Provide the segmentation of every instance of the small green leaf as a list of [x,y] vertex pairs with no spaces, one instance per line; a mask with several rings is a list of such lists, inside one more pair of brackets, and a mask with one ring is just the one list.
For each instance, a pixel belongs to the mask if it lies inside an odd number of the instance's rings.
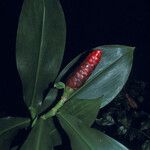
[[54,82],[60,68],[63,56],[65,44],[66,34],[66,29],[64,15],[59,0],[25,0],[23,5],[22,10],[20,17],[18,29],[16,47],[16,53],[17,67],[22,80],[23,88],[24,99],[27,106],[31,108],[35,108],[37,114],[37,110],[42,103],[43,99],[43,91],[48,88],[50,82]]
[[56,133],[53,123],[51,119],[49,120],[47,120],[39,119],[31,131],[28,137],[25,142],[21,148],[21,150],[53,150],[54,144],[60,141],[55,141],[60,139],[56,138],[56,137],[54,133]]
[[85,150],[128,150],[127,148],[115,140],[106,135],[101,132],[100,132],[95,129],[90,128],[84,125],[82,121],[68,114],[62,113],[60,113],[56,115],[58,116],[58,117],[62,126],[68,135],[70,139],[71,143],[72,150],[80,150],[78,149]]
[[100,107],[99,108],[100,104],[100,99],[101,99],[103,98],[98,98],[96,99],[89,99],[91,100],[87,99],[86,100],[84,99],[74,99],[70,100],[64,104],[65,105],[61,108],[60,112],[66,112],[71,115],[76,117],[83,121],[86,125],[91,126],[93,122],[94,122],[96,118]]
[[65,88],[65,84],[62,82],[58,82],[54,84],[54,87],[58,89],[64,89]]
[[10,148],[11,142],[16,135],[19,130],[20,129],[24,128],[28,126],[30,122],[30,119],[22,118],[18,118],[8,117],[6,118],[0,118],[0,150],[10,150]]

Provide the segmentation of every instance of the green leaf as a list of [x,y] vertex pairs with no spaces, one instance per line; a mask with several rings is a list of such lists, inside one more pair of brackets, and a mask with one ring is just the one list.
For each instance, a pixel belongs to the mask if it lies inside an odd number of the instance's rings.
[[28,126],[30,122],[30,119],[22,118],[18,118],[9,117],[5,118],[0,118],[0,149],[3,150],[10,150],[10,148],[11,142],[16,135],[19,130],[20,129],[24,128]]
[[78,149],[87,150],[127,150],[127,148],[115,140],[106,135],[101,132],[100,132],[95,129],[90,128],[84,125],[82,121],[68,114],[62,113],[60,113],[57,115],[59,119],[62,126],[68,135],[70,139],[72,148],[72,150],[80,150]]
[[87,99],[86,100],[84,99],[73,99],[65,103],[65,105],[61,108],[60,112],[66,112],[71,115],[76,117],[83,121],[87,126],[91,126],[92,124],[95,120],[97,116],[99,109],[100,103],[100,99],[101,99],[103,98],[98,98],[96,99],[89,99],[91,100]]
[[[123,87],[127,80],[130,72],[131,70],[133,58],[133,52],[134,48],[132,47],[120,45],[105,45],[93,49],[102,49],[103,52],[102,59],[90,77],[84,85],[78,90],[73,94],[71,98],[84,99],[95,99],[99,97],[103,96],[103,99],[101,101],[100,106],[101,108],[110,103]],[[70,68],[68,67],[73,65],[69,65],[59,74],[59,79],[61,79],[64,75],[69,69]],[[72,64],[72,63],[73,62],[69,63]]]
[[54,87],[58,89],[64,89],[65,88],[65,84],[62,82],[58,82],[54,84]]
[[55,132],[56,128],[55,130],[53,123],[51,119],[47,121],[48,120],[39,119],[31,131],[28,137],[25,142],[21,148],[21,150],[53,150],[53,146],[55,146],[54,144],[59,141],[55,141],[60,139],[57,139],[54,133],[57,133]]
[[23,88],[24,98],[27,105],[29,107],[34,111],[37,112],[37,107],[42,104],[43,96],[43,91],[48,88],[49,83],[54,81],[60,68],[64,51],[66,34],[66,29],[64,16],[63,11],[60,4],[58,0],[25,0],[23,6],[20,18],[18,30],[16,48],[17,46],[16,55],[17,65],[20,76],[23,84]]

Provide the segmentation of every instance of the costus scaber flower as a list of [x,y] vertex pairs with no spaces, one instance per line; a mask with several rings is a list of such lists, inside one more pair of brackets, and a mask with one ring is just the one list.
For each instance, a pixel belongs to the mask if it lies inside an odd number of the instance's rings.
[[85,59],[74,71],[68,78],[66,82],[66,86],[70,88],[75,90],[81,87],[87,80],[94,70],[97,65],[101,59],[102,54],[102,50],[98,49],[94,50],[93,50]]

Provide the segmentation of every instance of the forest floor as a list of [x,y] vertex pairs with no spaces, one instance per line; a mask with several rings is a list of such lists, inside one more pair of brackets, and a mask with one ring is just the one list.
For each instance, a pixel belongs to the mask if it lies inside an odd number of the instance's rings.
[[94,127],[102,131],[113,138],[117,140],[121,143],[123,144],[131,150],[150,150],[150,114],[149,110],[150,102],[149,103],[150,97],[148,91],[149,91],[150,85],[147,83],[141,81],[129,80],[123,89],[119,94],[110,104],[105,107],[101,109],[95,122],[93,126]]

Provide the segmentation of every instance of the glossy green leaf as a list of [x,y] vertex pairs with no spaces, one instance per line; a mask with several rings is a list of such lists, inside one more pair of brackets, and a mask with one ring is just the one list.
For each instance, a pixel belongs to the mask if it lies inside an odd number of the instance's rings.
[[127,150],[127,148],[115,140],[104,134],[95,129],[91,128],[88,127],[84,125],[82,121],[72,116],[65,113],[60,113],[57,115],[59,119],[62,126],[68,135],[70,139],[72,150],[80,150],[78,149],[85,150]]
[[16,48],[17,48],[16,55],[17,65],[20,76],[23,84],[23,88],[24,98],[27,105],[31,109],[36,113],[37,111],[37,107],[42,104],[43,96],[43,91],[48,88],[49,83],[53,82],[56,77],[60,67],[64,51],[66,34],[66,29],[64,16],[63,11],[60,4],[58,0],[24,0],[24,2],[20,18],[18,30]]
[[71,115],[76,117],[83,121],[87,126],[91,126],[92,124],[95,120],[97,116],[97,114],[99,110],[100,103],[100,99],[101,99],[103,98],[99,98],[95,99],[89,99],[91,100],[87,99],[86,100],[84,99],[73,99],[65,103],[65,105],[61,108],[60,112],[66,112]]
[[56,138],[55,134],[54,136],[55,130],[53,123],[51,119],[47,121],[48,120],[39,119],[31,131],[28,137],[25,142],[21,148],[21,150],[53,150],[54,144],[57,142],[55,141],[60,139],[56,139]]
[[10,146],[13,139],[16,135],[19,130],[20,129],[24,128],[28,126],[30,122],[30,119],[22,118],[18,118],[8,117],[6,118],[0,118],[0,150],[10,150]]
[[[133,52],[134,48],[132,47],[120,45],[105,45],[93,49],[102,49],[103,52],[102,59],[90,77],[84,85],[78,90],[73,94],[71,98],[84,99],[94,99],[103,96],[100,107],[102,108],[103,107],[112,101],[114,97],[118,94],[123,87],[127,80],[130,72],[131,70],[133,58]],[[68,65],[60,74],[59,79],[61,79],[64,75],[69,69],[70,68],[68,67],[73,65]],[[69,63],[72,64],[72,63],[73,62]]]

